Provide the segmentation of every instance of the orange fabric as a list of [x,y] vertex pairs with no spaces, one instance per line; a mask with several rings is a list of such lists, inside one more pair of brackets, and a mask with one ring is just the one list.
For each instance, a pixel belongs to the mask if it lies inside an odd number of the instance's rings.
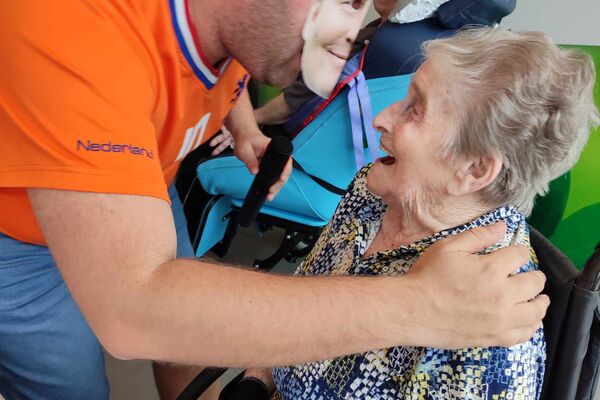
[[216,133],[245,85],[247,73],[235,60],[225,66],[213,87],[207,87],[195,74],[182,52],[172,21],[172,11],[167,0],[104,0],[18,1],[0,3],[0,178],[0,232],[23,241],[39,244],[45,243],[32,212],[25,188],[50,188],[80,191],[153,196],[168,201],[167,189],[183,156]]

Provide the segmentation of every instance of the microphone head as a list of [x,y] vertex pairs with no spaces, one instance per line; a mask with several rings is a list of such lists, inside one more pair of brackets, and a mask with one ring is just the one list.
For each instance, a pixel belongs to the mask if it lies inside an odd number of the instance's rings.
[[284,136],[276,136],[272,138],[272,139],[268,147],[272,147],[274,151],[280,154],[290,156],[293,151],[293,146],[291,141],[288,137]]
[[259,174],[270,176],[279,176],[283,170],[293,151],[293,146],[289,138],[282,136],[273,137],[264,154],[259,166]]

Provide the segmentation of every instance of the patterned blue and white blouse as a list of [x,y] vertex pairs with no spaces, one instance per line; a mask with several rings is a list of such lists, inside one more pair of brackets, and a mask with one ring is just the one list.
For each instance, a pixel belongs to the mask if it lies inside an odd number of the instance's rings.
[[[538,400],[541,392],[546,354],[543,330],[541,328],[529,342],[510,347],[472,348],[451,350],[417,347],[396,347],[336,358],[323,361],[274,369],[273,374],[278,389],[273,398],[286,400],[355,399],[429,399],[433,400],[464,399],[505,399]],[[382,200],[367,189],[366,179],[370,166],[366,166],[358,173],[312,251],[296,271],[301,275],[400,275],[408,271],[417,258],[435,241],[480,226],[503,220],[508,224],[508,231],[504,239],[486,252],[512,244],[524,244],[530,247],[528,229],[524,215],[513,207],[507,206],[496,209],[464,225],[442,231],[412,244],[392,250],[380,252],[361,259],[377,233],[386,207]],[[532,250],[532,258],[519,272],[537,269],[535,255]]]

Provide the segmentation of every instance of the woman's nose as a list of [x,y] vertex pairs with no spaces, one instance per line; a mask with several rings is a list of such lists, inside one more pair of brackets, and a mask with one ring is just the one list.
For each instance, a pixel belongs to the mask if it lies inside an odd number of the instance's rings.
[[375,117],[373,121],[373,127],[382,134],[391,132],[390,131],[389,111],[389,107],[388,107]]

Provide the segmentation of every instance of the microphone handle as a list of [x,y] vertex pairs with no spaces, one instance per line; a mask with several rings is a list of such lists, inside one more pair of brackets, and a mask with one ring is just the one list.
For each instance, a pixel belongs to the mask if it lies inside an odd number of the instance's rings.
[[261,208],[265,201],[271,187],[279,178],[293,151],[293,146],[291,142],[287,137],[277,136],[272,139],[264,154],[259,166],[259,171],[255,177],[239,213],[237,219],[240,226],[247,227],[251,225],[256,218]]
[[256,218],[266,199],[266,194],[271,186],[278,180],[278,177],[260,176],[257,174],[246,196],[246,198],[238,215],[238,224],[243,227],[249,227]]

